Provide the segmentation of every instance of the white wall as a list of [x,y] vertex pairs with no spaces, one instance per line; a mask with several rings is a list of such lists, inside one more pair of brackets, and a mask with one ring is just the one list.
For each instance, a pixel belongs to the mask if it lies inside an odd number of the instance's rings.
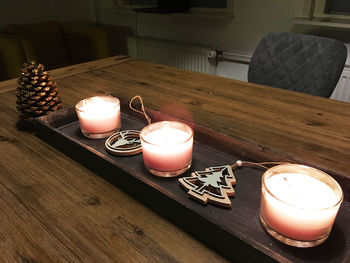
[[[350,42],[350,29],[319,27],[308,25],[298,25],[293,22],[293,18],[309,15],[311,0],[233,0],[234,12],[234,17],[223,19],[176,14],[163,14],[137,13],[131,10],[122,9],[118,8],[119,0],[99,0],[101,9],[101,23],[111,25],[128,28],[136,35],[141,37],[162,39],[188,43],[202,46],[220,49],[230,53],[243,54],[247,56],[251,55],[254,49],[262,37],[268,33],[281,31],[313,34],[332,37],[346,42]],[[231,77],[242,80],[246,80],[248,64],[237,64],[229,62],[220,62],[217,67],[216,74],[225,77]]]
[[[243,54],[249,56],[252,52],[260,39],[266,34],[273,31],[292,31],[294,26],[292,19],[296,17],[308,14],[310,4],[310,0],[295,0],[291,1],[279,0],[233,0],[234,12],[234,16],[230,18],[204,17],[176,14],[165,14],[137,13],[131,10],[118,8],[118,1],[108,0],[100,0],[101,20],[102,24],[112,25],[131,29],[135,35],[142,37],[169,40],[220,49],[229,52]],[[216,74],[220,76],[233,78],[241,80],[247,80],[247,75],[248,65],[228,62],[220,62],[217,67]]]
[[101,0],[101,23],[129,27],[140,36],[187,42],[220,48],[229,51],[241,51],[245,53],[250,53],[254,48],[262,36],[272,31],[291,31],[294,25],[291,19],[306,13],[309,0],[295,0],[291,1],[281,0],[234,0],[234,17],[225,19],[205,17],[186,16],[174,14],[169,15],[163,14],[136,13],[128,10],[121,10],[113,6],[109,0]]
[[237,63],[224,61],[219,63],[218,64],[216,70],[216,75],[219,76],[244,81],[248,81],[248,71],[249,65],[240,63]]
[[49,21],[72,22],[96,22],[95,9],[95,0],[18,0],[0,0],[0,30],[9,24],[35,23]]

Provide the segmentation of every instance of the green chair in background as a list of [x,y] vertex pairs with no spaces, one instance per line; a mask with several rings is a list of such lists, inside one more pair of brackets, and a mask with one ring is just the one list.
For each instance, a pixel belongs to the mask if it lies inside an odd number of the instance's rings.
[[53,22],[19,25],[8,25],[0,34],[0,80],[3,80],[18,77],[21,66],[26,60],[34,59],[43,64],[48,69],[52,69],[60,67],[102,58],[112,56],[108,34],[103,28],[98,27],[91,25],[73,24]]
[[19,39],[6,35],[0,34],[0,81],[12,78],[18,76],[19,70],[21,66],[26,59],[22,44]]

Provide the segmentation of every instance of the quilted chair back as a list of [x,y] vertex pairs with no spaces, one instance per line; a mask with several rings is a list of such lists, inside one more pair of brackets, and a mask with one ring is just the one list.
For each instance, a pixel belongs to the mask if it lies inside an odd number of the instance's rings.
[[265,36],[260,42],[254,52],[251,60],[248,72],[248,81],[251,82],[310,94],[329,98],[335,87],[343,70],[347,55],[347,49],[343,43],[333,39],[301,34],[280,32],[278,33],[271,33]]

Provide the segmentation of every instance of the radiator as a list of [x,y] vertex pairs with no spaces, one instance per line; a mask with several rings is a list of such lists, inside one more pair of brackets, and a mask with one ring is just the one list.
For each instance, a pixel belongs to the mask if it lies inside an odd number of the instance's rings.
[[345,64],[344,69],[341,75],[337,85],[330,98],[331,99],[338,100],[346,102],[350,102],[350,44],[345,44],[347,51],[348,55]]
[[208,58],[208,53],[212,50],[210,47],[206,47],[175,42],[153,39],[139,38],[135,40],[133,48],[129,49],[129,54],[138,58],[138,59],[152,62],[174,67],[182,68],[187,70],[211,74],[216,74],[216,64],[211,62]]
[[330,98],[336,100],[338,100],[346,102],[350,102],[350,70],[349,66],[346,65],[343,72],[335,89]]

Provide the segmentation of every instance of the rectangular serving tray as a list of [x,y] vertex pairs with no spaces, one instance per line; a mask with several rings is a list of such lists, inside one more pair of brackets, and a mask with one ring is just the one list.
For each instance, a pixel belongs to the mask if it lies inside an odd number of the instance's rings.
[[[88,139],[81,134],[79,124],[74,108],[70,108],[51,113],[34,120],[37,136],[93,171],[98,175],[121,189],[161,215],[182,228],[230,260],[238,262],[350,262],[350,205],[348,201],[344,201],[340,209],[331,233],[328,239],[322,244],[313,248],[299,248],[291,247],[281,243],[270,236],[263,228],[260,223],[259,214],[261,186],[261,177],[264,171],[260,169],[247,167],[241,168],[233,171],[237,181],[235,197],[231,198],[232,205],[230,209],[221,208],[211,204],[203,205],[189,198],[188,194],[179,186],[178,177],[172,178],[162,178],[152,175],[144,168],[142,154],[126,157],[113,156],[107,152],[104,145],[105,139],[96,140]],[[183,176],[189,176],[191,172],[202,170],[208,167],[235,163],[237,159],[259,161],[267,160],[274,161],[293,161],[293,158],[258,145],[253,145],[247,142],[221,134],[205,127],[189,124],[194,128],[195,138],[192,167]],[[141,118],[130,112],[126,106],[122,104],[122,129],[142,129],[146,124]],[[153,121],[175,119],[159,112],[148,110]]]

